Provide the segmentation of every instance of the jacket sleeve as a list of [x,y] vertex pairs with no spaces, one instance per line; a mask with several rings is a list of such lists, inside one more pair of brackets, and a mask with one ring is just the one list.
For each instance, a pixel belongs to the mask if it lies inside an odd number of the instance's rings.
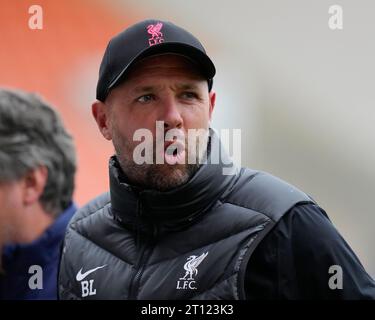
[[245,282],[246,294],[249,299],[259,298],[288,299],[375,299],[375,282],[367,273],[358,258],[330,221],[324,211],[316,205],[310,204],[304,204],[295,207],[283,217],[270,234],[263,240],[255,251],[249,262],[246,273]]

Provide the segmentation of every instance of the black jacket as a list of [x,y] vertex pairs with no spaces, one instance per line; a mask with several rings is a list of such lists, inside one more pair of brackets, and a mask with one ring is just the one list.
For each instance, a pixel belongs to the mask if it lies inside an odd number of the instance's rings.
[[[338,239],[329,221],[322,213],[316,216],[306,213],[307,224],[301,223],[294,225],[294,219],[289,223],[290,217],[298,217],[295,211],[304,208],[320,210],[308,196],[294,187],[268,174],[247,169],[242,169],[232,176],[222,175],[222,165],[203,165],[189,182],[169,192],[158,192],[150,190],[140,190],[127,184],[115,157],[110,160],[110,193],[99,197],[77,212],[69,226],[64,245],[59,280],[60,298],[65,299],[248,299],[261,298],[330,298],[328,284],[328,270],[331,265],[340,264],[344,267],[353,264],[353,253],[343,250],[342,239],[338,240],[340,252],[334,255],[320,250],[331,247],[332,239]],[[373,298],[373,284],[358,262],[354,267],[361,279],[360,288],[334,297],[353,298]],[[321,277],[318,282],[310,281],[309,276]],[[307,238],[317,226],[323,231],[315,230],[311,240]],[[309,275],[305,273],[316,270],[320,272]],[[312,243],[298,243],[301,239]],[[309,250],[316,250],[318,254],[314,255]],[[346,291],[346,275],[343,284]]]
[[[273,231],[269,233],[256,249],[249,263],[246,274],[246,291],[248,299],[375,299],[375,282],[366,272],[355,254],[333,225],[323,210],[315,204],[299,204],[293,208],[282,218]],[[334,271],[329,272],[329,268],[335,265],[342,267],[342,288],[330,289],[329,282],[331,277],[339,274]]]

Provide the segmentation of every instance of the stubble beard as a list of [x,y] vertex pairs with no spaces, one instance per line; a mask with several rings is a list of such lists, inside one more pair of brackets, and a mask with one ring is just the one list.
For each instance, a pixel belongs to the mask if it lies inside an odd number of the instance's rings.
[[138,164],[133,161],[133,151],[135,146],[132,142],[125,138],[119,137],[116,132],[113,132],[113,143],[116,153],[117,159],[123,172],[128,180],[128,183],[135,185],[144,189],[151,189],[159,191],[167,191],[184,184],[197,172],[203,160],[207,150],[207,140],[199,140],[199,143],[196,143],[196,159],[195,163],[188,163],[187,158],[184,164],[177,164],[171,165],[167,163],[159,164],[156,163],[156,153],[154,149],[153,154],[153,164],[146,164],[148,163]]

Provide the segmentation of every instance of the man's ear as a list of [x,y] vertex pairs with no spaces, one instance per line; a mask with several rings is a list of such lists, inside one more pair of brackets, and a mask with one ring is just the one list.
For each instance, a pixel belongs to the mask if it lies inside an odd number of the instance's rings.
[[47,183],[48,177],[48,170],[46,166],[41,166],[29,171],[22,179],[22,193],[23,201],[24,205],[31,205],[39,201],[43,193]]
[[112,134],[109,110],[110,106],[108,106],[104,103],[100,101],[95,101],[92,105],[92,114],[97,124],[99,129],[102,134],[107,140],[111,140],[112,138]]
[[214,91],[210,91],[209,94],[209,118],[211,122],[211,120],[213,111],[215,106],[216,98],[216,93]]

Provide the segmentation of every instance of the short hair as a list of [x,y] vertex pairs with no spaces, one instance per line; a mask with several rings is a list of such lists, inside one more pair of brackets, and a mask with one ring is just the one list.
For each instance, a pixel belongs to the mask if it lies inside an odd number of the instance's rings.
[[20,91],[0,89],[0,182],[6,182],[15,181],[21,178],[30,171],[42,165],[48,168],[48,179],[44,190],[39,200],[44,210],[55,217],[70,205],[74,189],[74,178],[76,170],[76,155],[72,136],[67,132],[59,115],[49,104],[36,95]]

